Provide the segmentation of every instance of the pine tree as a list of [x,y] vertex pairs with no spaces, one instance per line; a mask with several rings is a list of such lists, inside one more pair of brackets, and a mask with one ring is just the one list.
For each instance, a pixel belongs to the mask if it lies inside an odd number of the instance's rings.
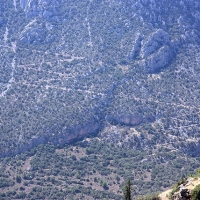
[[131,188],[131,184],[130,179],[129,179],[126,184],[123,191],[124,195],[124,200],[131,200],[131,192],[132,192]]

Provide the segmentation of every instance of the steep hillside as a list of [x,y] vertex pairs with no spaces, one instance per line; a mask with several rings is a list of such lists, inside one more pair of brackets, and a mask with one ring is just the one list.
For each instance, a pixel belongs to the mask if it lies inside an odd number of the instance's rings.
[[2,198],[25,198],[30,199],[43,191],[43,197],[52,190],[57,198],[59,194],[63,197],[69,194],[68,200],[75,194],[78,199],[82,192],[85,199],[99,199],[103,196],[110,199],[120,199],[122,193],[120,189],[126,179],[130,177],[134,184],[137,195],[165,189],[178,180],[182,176],[193,172],[200,164],[200,129],[199,124],[200,108],[199,104],[200,94],[200,32],[199,28],[200,14],[200,4],[198,0],[183,0],[179,1],[169,0],[68,0],[0,0],[0,148],[1,192]]

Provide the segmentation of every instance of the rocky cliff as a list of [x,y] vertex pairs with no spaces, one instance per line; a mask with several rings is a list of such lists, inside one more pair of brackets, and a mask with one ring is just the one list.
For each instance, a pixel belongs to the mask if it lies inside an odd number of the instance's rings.
[[175,51],[173,43],[170,40],[169,34],[161,29],[157,29],[157,30],[149,35],[149,36],[142,39],[141,34],[137,34],[136,37],[133,48],[130,53],[130,58],[134,59],[137,57],[139,61],[139,65],[143,68],[149,73],[154,73],[169,65],[172,61],[172,60],[175,56]]
[[[170,200],[168,199],[177,200],[191,200],[192,198],[193,193],[192,192],[195,188],[197,186],[200,184],[200,179],[197,177],[188,177],[181,181],[184,183],[176,185],[176,192],[172,191],[172,189],[166,191],[160,194],[159,196],[161,199],[162,200]],[[194,199],[198,199],[198,197],[193,197]],[[171,199],[170,197],[171,195]]]

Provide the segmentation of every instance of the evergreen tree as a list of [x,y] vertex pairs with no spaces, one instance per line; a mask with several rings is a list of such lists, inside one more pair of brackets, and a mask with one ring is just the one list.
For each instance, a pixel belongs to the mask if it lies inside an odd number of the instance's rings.
[[132,192],[130,179],[129,179],[126,184],[123,191],[124,195],[124,200],[131,200],[131,195],[132,197],[131,192]]

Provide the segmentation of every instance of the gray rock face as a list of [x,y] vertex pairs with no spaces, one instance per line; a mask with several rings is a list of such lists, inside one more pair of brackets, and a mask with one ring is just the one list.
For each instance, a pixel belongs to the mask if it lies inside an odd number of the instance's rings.
[[32,137],[28,142],[24,144],[20,144],[17,149],[11,150],[6,151],[0,154],[0,158],[13,155],[16,155],[20,153],[23,153],[41,144],[43,144],[50,143],[55,145],[59,144],[61,145],[65,144],[69,144],[78,140],[80,140],[91,135],[96,135],[102,127],[102,124],[97,122],[92,122],[85,124],[74,127],[69,130],[63,128],[62,132],[58,134],[47,134],[39,137],[35,136]]
[[133,48],[130,54],[131,59],[132,58],[136,58],[136,56],[139,56],[140,60],[140,66],[141,66],[149,73],[153,73],[163,68],[169,64],[171,60],[172,56],[172,47],[170,39],[168,33],[162,30],[163,29],[158,29],[146,38],[142,40],[141,36],[138,34],[135,41]]
[[[26,15],[26,18],[30,20],[30,22],[21,34],[20,41],[21,43],[26,44],[32,44],[36,45],[44,43],[47,44],[47,43],[51,43],[55,39],[51,36],[55,33],[50,31],[52,31],[53,24],[62,24],[65,18],[65,14],[64,16],[60,13],[58,8],[62,2],[63,1],[52,0],[54,1],[40,0],[42,1],[34,0],[29,1],[27,0],[20,0],[20,6],[24,11]],[[0,28],[1,26],[1,17],[0,19]]]
[[169,46],[164,46],[162,47],[155,53],[146,58],[146,59],[143,66],[144,66],[145,70],[150,73],[153,73],[157,71],[166,66],[167,66],[168,63],[169,65],[172,56],[171,55],[171,50]]
[[170,42],[168,33],[167,33],[161,29],[158,29],[145,40],[142,41],[142,43],[140,55],[143,59],[145,59],[149,56],[153,54],[158,50],[164,46],[165,45],[170,45]]

